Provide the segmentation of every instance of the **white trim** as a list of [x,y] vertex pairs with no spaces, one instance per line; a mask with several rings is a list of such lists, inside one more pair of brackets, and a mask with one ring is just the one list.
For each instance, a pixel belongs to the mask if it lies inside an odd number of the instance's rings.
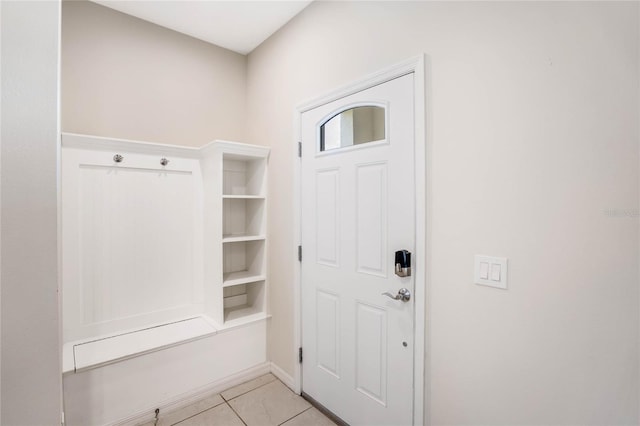
[[236,155],[260,158],[268,158],[270,153],[270,148],[265,146],[261,146],[231,141],[221,140],[217,140],[206,144],[201,147],[196,149],[200,150],[204,154],[213,149],[220,149],[223,153],[228,152]]
[[[427,147],[425,117],[426,108],[425,79],[425,55],[422,54],[367,76],[355,82],[338,88],[323,96],[299,104],[294,111],[294,200],[294,247],[296,251],[301,242],[301,204],[300,160],[298,156],[298,144],[301,140],[301,117],[304,112],[410,73],[414,74],[415,165],[416,235],[414,260],[420,259],[419,267],[414,268],[415,274],[414,375],[414,402],[413,425],[429,425],[429,416],[425,414],[425,385],[429,372],[425,370],[427,343],[426,334],[428,282],[426,273],[427,249],[426,204],[427,189],[426,180],[426,157]],[[302,341],[301,312],[301,264],[295,261],[294,272],[294,350],[296,358]],[[302,366],[296,362],[294,370],[294,391],[300,393],[302,389]]]
[[420,55],[366,76],[359,80],[340,87],[332,91],[327,94],[298,104],[295,111],[300,114],[307,111],[336,100],[386,82],[404,75],[412,73],[420,66],[420,62],[424,67],[424,55]]
[[[293,227],[294,231],[293,250],[297,257],[298,248],[301,244],[301,184],[300,180],[301,170],[301,159],[299,156],[299,144],[301,144],[301,117],[303,110],[296,108],[294,111],[294,140],[292,154],[294,161],[293,192]],[[297,259],[293,263],[294,267],[293,276],[294,283],[293,294],[294,321],[293,326],[294,337],[292,350],[295,362],[294,367],[294,384],[293,391],[300,395],[302,391],[302,370],[301,365],[298,361],[299,348],[301,347],[302,343],[301,310],[301,291],[300,287],[301,279],[301,262]]]
[[295,392],[295,382],[294,378],[277,365],[271,361],[271,373],[287,386]]
[[109,151],[120,150],[124,152],[150,154],[167,155],[172,155],[187,158],[200,158],[209,151],[215,148],[232,151],[233,153],[260,158],[269,157],[270,149],[271,148],[224,140],[218,140],[210,142],[200,147],[190,147],[142,141],[104,137],[98,136],[63,132],[61,135],[61,146],[64,148],[85,149]]
[[183,408],[197,402],[205,397],[222,392],[230,388],[258,377],[271,372],[271,365],[268,361],[211,383],[195,390],[164,401],[160,404],[140,411],[137,413],[113,423],[112,426],[120,426],[143,423],[153,421],[154,417],[154,409],[159,408],[162,416]]
[[67,148],[101,150],[109,151],[118,150],[134,153],[172,155],[190,158],[199,158],[200,154],[201,148],[196,148],[147,142],[112,138],[81,134],[67,133],[62,132],[62,147]]
[[414,361],[414,425],[430,425],[430,417],[425,410],[425,384],[428,383],[429,374],[426,368],[427,340],[427,320],[430,313],[428,296],[430,285],[426,272],[428,267],[427,241],[429,236],[427,232],[427,221],[428,217],[426,209],[427,203],[427,145],[425,116],[426,100],[425,83],[426,79],[425,66],[425,56],[421,55],[418,59],[414,71],[414,115],[415,125],[414,144],[415,176],[416,226],[415,230],[416,236],[416,254],[413,259],[421,258],[423,268],[415,268],[416,279],[414,291],[416,303],[415,308]]

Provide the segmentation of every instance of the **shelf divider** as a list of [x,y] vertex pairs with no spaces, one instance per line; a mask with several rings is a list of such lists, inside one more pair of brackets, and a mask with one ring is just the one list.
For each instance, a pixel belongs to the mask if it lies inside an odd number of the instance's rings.
[[225,199],[265,199],[265,196],[259,195],[227,195],[223,194],[222,198]]
[[223,275],[223,282],[222,287],[226,287],[249,283],[253,282],[264,281],[266,280],[266,274],[256,274],[250,271],[241,271],[239,272],[228,273]]
[[267,238],[263,235],[229,235],[225,236],[223,235],[222,243],[227,243],[247,241],[257,241],[264,240]]

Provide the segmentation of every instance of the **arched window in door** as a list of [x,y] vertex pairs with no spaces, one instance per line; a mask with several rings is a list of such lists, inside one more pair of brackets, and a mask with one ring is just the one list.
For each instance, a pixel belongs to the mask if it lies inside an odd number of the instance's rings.
[[362,105],[349,108],[329,117],[320,126],[320,144],[319,151],[321,152],[373,142],[377,142],[386,139],[386,110],[384,107],[375,105]]

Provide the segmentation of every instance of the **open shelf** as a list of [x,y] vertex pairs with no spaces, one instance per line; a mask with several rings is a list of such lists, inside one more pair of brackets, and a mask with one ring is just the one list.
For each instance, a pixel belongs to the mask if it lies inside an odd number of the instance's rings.
[[222,198],[225,199],[259,199],[264,200],[265,198],[264,196],[254,195],[223,195]]
[[233,195],[237,196],[241,195],[246,196],[262,196],[264,191],[264,177],[266,169],[266,159],[262,158],[248,157],[235,154],[224,153],[223,156],[223,195],[228,196]]
[[243,198],[225,198],[223,201],[223,238],[228,238],[236,236],[259,235],[264,235],[265,231],[265,203],[264,199],[256,198],[247,199]]
[[237,273],[242,272],[251,275],[259,276],[264,274],[265,268],[265,257],[264,253],[265,245],[265,240],[253,240],[247,241],[230,242],[223,245],[223,274]]
[[224,324],[241,319],[247,320],[249,317],[260,316],[265,316],[265,281],[259,281],[226,287],[224,289]]
[[250,241],[265,240],[265,236],[263,235],[223,235],[223,239],[222,242],[225,243],[239,242],[246,241]]
[[225,310],[224,325],[225,328],[231,326],[243,324],[262,319],[270,317],[261,309],[257,309],[254,307],[239,307]]
[[262,274],[257,275],[248,271],[241,271],[239,272],[227,273],[223,275],[223,287],[233,286],[248,283],[256,281],[265,280],[266,276]]

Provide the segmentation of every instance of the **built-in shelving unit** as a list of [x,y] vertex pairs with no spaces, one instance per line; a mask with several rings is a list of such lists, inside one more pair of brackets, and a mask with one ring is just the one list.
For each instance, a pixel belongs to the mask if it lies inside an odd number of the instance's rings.
[[211,249],[204,251],[213,258],[212,264],[220,267],[205,269],[205,280],[211,282],[212,301],[206,309],[210,316],[223,327],[231,326],[266,317],[266,202],[266,184],[269,149],[265,147],[221,141],[215,141],[207,148],[203,170],[206,188],[210,189],[205,196],[214,208],[209,211],[221,213],[220,217],[212,216],[207,239]]
[[194,393],[261,371],[268,366],[266,332],[268,279],[266,267],[267,243],[267,174],[268,148],[218,140],[200,148],[195,148],[65,133],[62,137],[61,160],[62,281],[63,337],[63,383],[66,425],[109,424],[134,424],[132,413],[145,419],[159,407],[168,407],[167,399],[182,401]]

